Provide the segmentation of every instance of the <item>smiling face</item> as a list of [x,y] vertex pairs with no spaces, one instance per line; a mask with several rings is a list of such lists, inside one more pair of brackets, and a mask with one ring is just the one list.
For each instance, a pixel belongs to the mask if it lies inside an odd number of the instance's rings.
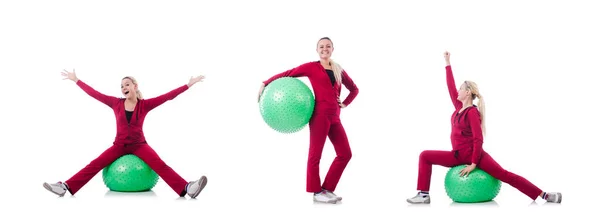
[[327,38],[323,38],[318,41],[317,48],[317,53],[319,54],[320,58],[325,60],[330,58],[333,51],[334,50],[332,41],[331,40]]
[[126,77],[126,78],[123,79],[121,85],[122,94],[127,98],[137,97],[137,92],[136,94],[137,88],[137,84],[134,83],[131,79]]

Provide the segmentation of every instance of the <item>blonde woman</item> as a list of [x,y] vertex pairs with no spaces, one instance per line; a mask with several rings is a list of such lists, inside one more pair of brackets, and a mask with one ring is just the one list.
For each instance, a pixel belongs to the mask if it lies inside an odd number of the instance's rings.
[[51,183],[44,183],[43,186],[49,191],[62,197],[68,190],[72,196],[77,192],[102,169],[110,164],[120,157],[126,154],[133,154],[140,158],[162,178],[179,196],[184,197],[186,194],[192,198],[196,198],[206,185],[208,179],[204,176],[197,180],[189,182],[185,180],[163,161],[153,149],[147,144],[143,131],[143,125],[147,113],[165,102],[173,99],[188,89],[196,83],[203,80],[205,76],[192,77],[186,85],[183,85],[167,93],[154,98],[144,99],[141,92],[139,91],[137,82],[132,76],[124,77],[121,82],[121,91],[125,98],[119,98],[105,95],[97,91],[76,77],[75,71],[69,72],[65,70],[61,73],[65,78],[73,81],[85,92],[92,97],[110,107],[115,113],[117,128],[116,136],[112,146],[107,149],[99,156],[69,179],[64,182]]
[[[543,191],[526,179],[518,175],[504,169],[487,153],[482,148],[485,131],[485,105],[476,83],[469,81],[462,83],[459,90],[457,91],[450,63],[450,53],[445,52],[446,70],[447,84],[452,102],[455,108],[451,118],[451,127],[452,125],[451,137],[452,151],[425,150],[420,154],[417,186],[418,194],[411,198],[407,199],[408,203],[419,204],[423,203],[429,204],[431,199],[429,195],[430,183],[432,171],[432,165],[439,165],[447,167],[453,167],[459,165],[466,165],[460,172],[460,176],[466,176],[477,167],[499,180],[512,186],[534,200],[540,197],[549,202],[560,203],[562,200],[562,193],[551,193]],[[473,104],[473,99],[478,99],[478,105]]]
[[[357,95],[359,90],[350,77],[339,65],[331,60],[331,55],[334,49],[331,39],[327,37],[323,37],[317,41],[317,52],[320,58],[319,61],[314,61],[303,64],[297,67],[273,76],[262,83],[259,92],[259,100],[265,86],[277,79],[283,77],[307,77],[310,81],[315,94],[315,108],[309,124],[310,134],[310,140],[307,167],[307,183],[306,192],[314,193],[313,198],[314,202],[332,203],[338,203],[342,198],[333,193],[341,177],[343,172],[352,156],[351,150],[346,133],[340,119],[340,109],[347,107],[354,99]],[[328,136],[333,145],[337,155],[332,164],[322,184],[319,174],[319,166],[322,152]],[[342,84],[349,90],[348,96],[341,102],[340,95]]]

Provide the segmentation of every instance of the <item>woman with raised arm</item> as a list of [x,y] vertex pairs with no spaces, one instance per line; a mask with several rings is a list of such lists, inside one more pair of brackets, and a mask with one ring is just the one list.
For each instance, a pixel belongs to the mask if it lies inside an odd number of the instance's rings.
[[[459,90],[457,91],[450,63],[450,53],[446,52],[444,54],[446,65],[446,76],[450,97],[455,109],[451,117],[451,137],[452,151],[426,150],[421,153],[419,159],[419,166],[417,186],[418,194],[411,198],[407,199],[408,203],[419,204],[423,203],[429,204],[431,199],[429,193],[432,170],[432,165],[440,165],[446,167],[453,167],[459,165],[466,165],[460,172],[460,176],[466,176],[477,167],[486,172],[495,178],[512,186],[534,200],[540,197],[549,202],[560,203],[562,200],[562,193],[552,193],[543,191],[523,177],[503,169],[488,153],[483,150],[483,137],[485,133],[485,107],[482,95],[479,91],[477,84],[471,81],[464,81],[461,85]],[[473,99],[478,99],[478,105],[473,104]]]

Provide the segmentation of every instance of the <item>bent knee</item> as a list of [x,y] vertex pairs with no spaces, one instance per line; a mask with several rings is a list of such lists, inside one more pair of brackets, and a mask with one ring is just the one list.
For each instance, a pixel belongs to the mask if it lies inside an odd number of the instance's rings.
[[431,153],[431,151],[429,150],[423,150],[420,154],[419,156],[419,160],[427,160],[429,156]]
[[348,160],[349,161],[352,157],[353,155],[351,151],[348,151],[348,152],[341,154],[339,157],[344,160]]

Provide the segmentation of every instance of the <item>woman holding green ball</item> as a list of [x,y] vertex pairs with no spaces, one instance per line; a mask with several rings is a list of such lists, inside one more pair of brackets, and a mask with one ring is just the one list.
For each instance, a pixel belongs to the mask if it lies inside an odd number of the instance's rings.
[[[467,164],[463,169],[459,171],[460,176],[466,176],[477,167],[486,172],[493,177],[514,187],[529,197],[534,200],[540,197],[549,202],[560,203],[562,200],[562,193],[548,193],[543,191],[523,177],[503,169],[490,155],[483,150],[483,136],[485,133],[485,107],[482,96],[479,92],[477,85],[473,82],[469,81],[465,81],[457,92],[450,62],[450,54],[445,51],[446,70],[447,84],[452,102],[456,110],[452,115],[451,122],[452,128],[451,135],[452,151],[446,151],[426,150],[421,153],[419,159],[418,183],[417,186],[418,194],[411,198],[407,199],[407,202],[415,204],[430,203],[429,190],[433,164],[448,167]],[[472,103],[475,98],[479,99],[478,107]]]
[[105,95],[97,91],[76,77],[75,71],[69,72],[65,70],[62,74],[62,76],[74,82],[85,92],[92,97],[110,107],[114,112],[116,117],[117,133],[113,145],[106,150],[77,173],[65,182],[49,183],[44,183],[43,186],[49,191],[62,197],[68,191],[73,195],[77,192],[100,171],[122,156],[128,154],[134,154],[145,162],[181,197],[188,195],[193,199],[206,187],[207,179],[204,175],[198,180],[187,182],[162,160],[156,152],[147,144],[143,131],[144,120],[148,112],[168,101],[173,99],[188,89],[196,83],[203,80],[205,76],[192,77],[187,84],[181,86],[167,93],[154,98],[144,99],[138,88],[138,83],[134,78],[129,76],[122,79],[121,86],[122,93],[125,98],[119,98]]
[[[260,87],[258,99],[260,102],[260,97],[265,87],[273,81],[283,77],[301,77],[306,76],[310,81],[315,93],[315,102],[313,114],[309,122],[310,136],[309,152],[307,166],[307,183],[306,192],[314,193],[313,198],[314,202],[332,203],[336,203],[342,199],[333,193],[340,179],[343,172],[352,156],[350,147],[346,133],[340,120],[340,109],[348,106],[355,98],[358,94],[359,90],[347,73],[342,69],[340,65],[331,60],[331,55],[334,49],[332,41],[327,37],[323,37],[318,41],[316,50],[320,57],[320,60],[306,63],[294,68],[273,76],[264,82]],[[319,166],[322,153],[327,138],[328,136],[336,151],[336,156],[322,185],[319,173]],[[349,94],[344,101],[340,101],[341,85],[343,85],[349,90]]]

